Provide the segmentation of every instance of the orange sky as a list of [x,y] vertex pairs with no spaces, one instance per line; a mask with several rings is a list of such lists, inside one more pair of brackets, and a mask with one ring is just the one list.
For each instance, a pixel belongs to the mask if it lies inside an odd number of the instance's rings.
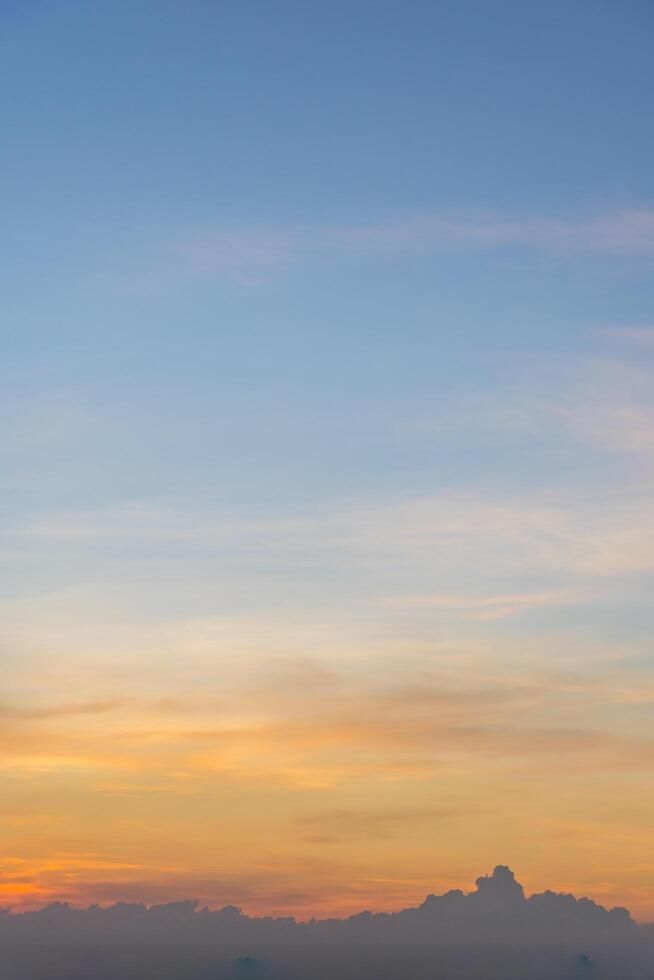
[[[190,628],[181,650],[167,655],[109,657],[96,650],[92,663],[79,652],[32,659],[40,674],[13,667],[14,699],[2,712],[3,805],[0,821],[5,848],[0,883],[3,904],[27,908],[55,899],[81,904],[127,899],[151,902],[192,896],[209,905],[235,903],[250,912],[324,916],[368,908],[391,909],[420,901],[428,892],[472,885],[474,878],[500,861],[512,866],[529,891],[555,888],[630,907],[642,919],[654,914],[648,852],[654,791],[646,777],[653,745],[633,727],[633,710],[651,697],[637,676],[625,682],[620,667],[607,657],[588,677],[573,663],[506,650],[500,671],[497,650],[416,649],[399,652],[390,641],[385,653],[314,657],[256,653],[228,658],[218,637],[214,654],[206,627],[199,636]],[[460,625],[472,648],[475,633]],[[611,716],[611,730],[597,720]]]
[[5,104],[0,254],[0,906],[188,899],[303,917],[402,907],[508,864],[529,892],[550,888],[621,905],[654,922],[654,290],[654,168],[652,3],[378,2],[57,1],[0,3],[0,66]]

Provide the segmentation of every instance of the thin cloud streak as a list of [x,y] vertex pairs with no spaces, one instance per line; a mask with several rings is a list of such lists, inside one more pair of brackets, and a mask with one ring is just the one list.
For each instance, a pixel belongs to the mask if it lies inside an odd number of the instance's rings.
[[114,701],[89,701],[91,702],[28,707],[22,707],[0,703],[0,721],[4,718],[15,720],[25,720],[36,721],[62,718],[78,715],[95,715],[107,713],[124,706],[124,702]]
[[574,593],[563,591],[479,596],[461,594],[449,594],[393,596],[383,600],[385,605],[391,608],[402,608],[412,610],[437,610],[461,617],[484,621],[509,618],[530,609],[569,604],[580,599]]
[[595,331],[601,336],[613,340],[626,342],[647,347],[654,346],[654,326],[649,325],[643,326],[628,326],[605,327]]
[[[474,560],[478,568],[492,562],[496,573],[512,568],[577,572],[592,576],[617,575],[654,569],[654,557],[647,529],[654,526],[647,486],[643,486],[635,499],[611,500],[571,494],[540,498],[536,495],[493,500],[489,493],[477,498],[473,493],[404,500],[394,504],[324,511],[304,517],[248,520],[247,515],[140,507],[135,511],[121,507],[94,513],[76,511],[49,516],[47,524],[30,524],[7,531],[4,540],[55,546],[76,545],[92,554],[104,539],[124,540],[132,546],[161,542],[175,543],[181,557],[187,545],[208,555],[215,549],[241,545],[243,562],[249,557],[260,563],[264,555],[314,555],[317,560],[329,560],[340,552],[368,562],[375,554],[431,553],[437,562],[463,565]],[[115,562],[127,559],[122,549]],[[105,555],[111,565],[112,554]]]
[[567,252],[571,251],[623,255],[654,255],[654,209],[644,207],[613,211],[585,218],[516,218],[495,213],[440,215],[342,227],[301,227],[282,229],[195,230],[187,232],[175,241],[172,250],[187,272],[200,277],[230,275],[243,278],[306,259],[340,255],[438,251],[444,249],[483,249],[514,246]]
[[46,750],[37,723],[47,719],[23,715],[3,737],[0,764],[5,771],[104,773],[158,773],[202,784],[203,773],[213,772],[230,781],[264,780],[338,782],[354,772],[400,771],[405,764],[409,773],[417,760],[435,765],[453,755],[489,757],[498,765],[525,757],[564,754],[560,767],[574,771],[591,760],[595,770],[651,768],[654,763],[652,743],[631,731],[604,731],[592,726],[596,709],[611,704],[631,704],[636,687],[613,690],[608,676],[593,683],[573,678],[544,677],[525,672],[495,683],[470,675],[465,689],[453,687],[446,677],[416,676],[414,683],[344,677],[327,689],[318,679],[296,691],[272,672],[257,685],[234,686],[227,701],[230,711],[193,697],[173,713],[148,702],[137,703],[122,717],[120,731],[102,721],[81,731],[65,729],[50,731]]

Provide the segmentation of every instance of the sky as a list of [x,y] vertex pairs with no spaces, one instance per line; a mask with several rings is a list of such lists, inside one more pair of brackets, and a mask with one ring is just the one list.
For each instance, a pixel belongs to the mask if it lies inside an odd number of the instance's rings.
[[0,455],[2,596],[0,603],[0,904],[29,909],[57,899],[77,904],[186,899],[302,918],[399,907],[470,881],[499,862],[512,866],[528,890],[570,890],[654,921],[654,663],[651,591],[654,572],[654,133],[651,125],[653,8],[649,2],[375,1],[312,3],[254,0],[4,0],[0,8],[2,358]]

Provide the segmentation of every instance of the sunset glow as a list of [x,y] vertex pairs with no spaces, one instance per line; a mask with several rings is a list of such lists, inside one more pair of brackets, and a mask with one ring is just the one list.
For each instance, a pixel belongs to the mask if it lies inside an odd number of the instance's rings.
[[654,558],[654,208],[651,128],[638,110],[653,81],[645,4],[480,4],[414,3],[411,17],[400,4],[275,4],[275,18],[250,3],[65,3],[8,4],[3,18],[3,90],[14,93],[6,124],[11,140],[4,166],[2,434],[3,577],[0,673],[0,906],[198,900],[203,905],[308,919],[415,905],[431,892],[465,887],[500,862],[514,868],[527,892],[554,889],[629,908],[638,921],[654,920],[654,660],[652,653]]

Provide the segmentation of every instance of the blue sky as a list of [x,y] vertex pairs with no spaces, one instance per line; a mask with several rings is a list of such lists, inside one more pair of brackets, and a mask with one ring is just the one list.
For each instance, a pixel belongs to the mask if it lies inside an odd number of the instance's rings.
[[[555,739],[578,730],[604,734],[618,755],[649,731],[654,439],[654,138],[651,124],[653,6],[640,2],[518,3],[57,2],[5,3],[0,14],[0,72],[5,138],[0,164],[3,225],[0,259],[3,301],[2,433],[4,683],[26,730],[12,765],[28,765],[46,708],[125,703],[129,721],[102,713],[95,738],[167,723],[179,696],[178,735],[193,711],[215,722],[215,707],[203,701],[204,680],[231,692],[242,724],[298,710],[278,693],[290,671],[310,703],[321,700],[324,678],[342,672],[367,712],[370,692],[410,674],[453,697],[499,691],[508,698],[516,744],[536,721]],[[615,867],[585,881],[580,867],[564,868],[571,882],[654,908],[637,869],[623,875],[624,848],[615,849]],[[582,819],[556,783],[549,828],[534,817],[533,836],[556,843],[562,819]],[[90,730],[87,756],[60,733],[60,766],[110,767]],[[529,834],[512,864],[541,886],[551,858],[531,858]],[[307,735],[306,758],[268,776],[322,770]],[[567,748],[587,772],[606,771],[575,742]],[[479,858],[496,864],[498,839],[480,836]],[[616,830],[611,813],[595,838],[598,855]],[[478,872],[461,859],[446,869],[452,882]],[[634,801],[638,838],[651,816]],[[177,778],[160,759],[152,765],[163,783]],[[91,776],[81,767],[75,792],[91,792]],[[484,793],[470,762],[470,801]],[[450,859],[429,851],[434,870]],[[37,863],[48,855],[22,842]],[[402,724],[415,721],[409,697]],[[416,734],[415,753],[431,753]],[[292,855],[299,881],[306,865]]]
[[[101,491],[89,472],[77,476],[91,494],[137,495],[148,473],[178,491],[187,477],[240,499],[250,479],[269,478],[272,492],[286,494],[288,466],[312,494],[358,491],[368,478],[387,484],[386,416],[438,411],[443,393],[501,384],[538,360],[589,352],[589,328],[650,322],[652,135],[646,120],[653,73],[648,52],[651,11],[647,4],[414,3],[390,4],[73,3],[8,5],[3,16],[3,85],[8,141],[3,157],[5,310],[11,339],[8,384],[32,384],[66,411],[95,415],[117,438],[96,440],[96,469],[117,465]],[[519,230],[504,241],[497,225],[548,222],[589,229],[566,247],[564,234]],[[609,229],[607,244],[593,242],[593,225],[644,212],[650,223],[644,231]],[[421,483],[435,458],[411,451],[398,468],[401,481]],[[421,231],[413,225],[443,221],[463,227],[462,233]],[[480,244],[468,231],[481,221],[490,225],[490,242]],[[443,458],[444,478],[456,478],[457,459]],[[223,458],[221,482],[211,463]]]
[[[135,507],[324,521],[328,514],[387,507],[462,493],[500,501],[533,499],[575,509],[598,496],[646,498],[651,474],[651,280],[654,233],[652,139],[646,108],[651,89],[648,4],[532,4],[492,3],[386,4],[75,3],[8,5],[4,12],[2,73],[8,137],[2,164],[5,198],[2,267],[6,335],[3,386],[7,408],[5,502],[9,527]],[[44,573],[28,561],[25,582]]]

